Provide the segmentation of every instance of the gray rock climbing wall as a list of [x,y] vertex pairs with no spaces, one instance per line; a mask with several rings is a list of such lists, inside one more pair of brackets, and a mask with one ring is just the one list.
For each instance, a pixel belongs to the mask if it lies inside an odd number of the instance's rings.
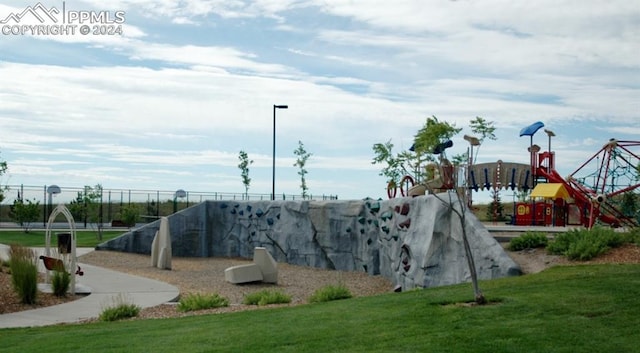
[[[444,194],[386,200],[320,201],[208,201],[169,216],[173,256],[200,257],[252,257],[254,247],[266,247],[278,262],[349,271],[361,271],[374,275],[384,275],[405,290],[417,287],[428,287],[460,283],[470,280],[462,239],[462,222],[450,206],[449,197],[453,198],[451,205],[460,212],[460,207],[455,194]],[[520,270],[472,213],[465,212],[464,225],[472,250],[478,274],[482,280],[520,274]],[[153,237],[159,226],[159,220],[98,246],[103,249],[149,254]]]

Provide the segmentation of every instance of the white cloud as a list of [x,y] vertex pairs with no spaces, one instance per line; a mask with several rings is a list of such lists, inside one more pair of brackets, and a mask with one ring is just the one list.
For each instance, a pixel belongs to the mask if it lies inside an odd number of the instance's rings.
[[[0,45],[4,61],[0,61],[0,130],[4,132],[0,147],[11,168],[13,181],[32,180],[38,184],[57,176],[77,184],[111,183],[124,187],[201,188],[242,190],[237,168],[237,152],[244,148],[254,160],[255,192],[270,190],[273,104],[288,104],[290,109],[277,111],[278,168],[284,175],[279,185],[289,193],[299,191],[291,153],[300,139],[314,155],[310,162],[310,180],[321,193],[339,193],[348,197],[383,196],[384,182],[370,162],[372,144],[392,139],[398,150],[407,148],[427,116],[435,115],[464,128],[475,115],[497,122],[499,141],[483,145],[481,155],[487,162],[499,159],[526,162],[527,139],[518,137],[519,129],[539,119],[557,132],[558,159],[567,171],[598,150],[611,134],[631,139],[637,136],[640,65],[637,60],[640,10],[630,2],[592,2],[588,7],[574,1],[514,2],[482,1],[438,1],[356,2],[340,0],[306,1],[120,1],[110,2],[108,10],[122,9],[127,13],[126,35],[103,38],[4,38]],[[87,1],[77,6],[100,9],[106,6],[103,2]],[[463,153],[467,144],[457,138],[452,153]],[[23,6],[0,6],[0,17]]]

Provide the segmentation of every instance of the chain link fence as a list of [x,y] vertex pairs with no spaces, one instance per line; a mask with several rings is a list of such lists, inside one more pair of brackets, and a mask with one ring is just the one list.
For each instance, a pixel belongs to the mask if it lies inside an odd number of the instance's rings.
[[[159,190],[124,189],[111,189],[103,188],[100,192],[94,188],[89,190],[84,187],[59,187],[55,185],[36,186],[32,185],[8,185],[8,190],[4,191],[5,199],[0,205],[0,227],[15,227],[15,221],[11,213],[11,206],[17,200],[29,201],[38,205],[42,219],[33,223],[45,226],[49,215],[55,206],[61,203],[69,206],[73,204],[82,203],[88,191],[95,193],[95,198],[91,201],[96,214],[92,215],[93,221],[103,224],[117,225],[121,218],[120,212],[125,206],[136,205],[141,222],[148,222],[171,214],[195,204],[210,200],[271,200],[271,194],[214,192],[186,191],[181,189],[173,191]],[[300,195],[284,194],[276,194],[276,200],[336,200],[338,195],[309,195],[304,198]],[[86,228],[90,222],[86,211],[83,219],[75,219],[78,226]]]

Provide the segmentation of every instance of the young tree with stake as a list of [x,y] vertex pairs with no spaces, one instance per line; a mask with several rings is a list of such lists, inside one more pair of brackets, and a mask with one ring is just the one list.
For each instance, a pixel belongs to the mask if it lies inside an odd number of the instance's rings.
[[312,155],[312,154],[306,151],[302,142],[298,140],[298,148],[293,152],[297,157],[296,163],[293,165],[299,167],[298,176],[299,174],[301,178],[301,182],[300,186],[302,190],[302,194],[303,198],[306,198],[308,189],[306,182],[306,178],[305,177],[308,172],[305,168],[306,164],[308,160]]
[[240,164],[239,162],[238,167],[241,171],[242,182],[245,188],[245,197],[248,196],[248,192],[250,185],[251,179],[249,176],[249,167],[253,162],[253,160],[250,160],[247,153],[242,150],[239,153],[239,157]]

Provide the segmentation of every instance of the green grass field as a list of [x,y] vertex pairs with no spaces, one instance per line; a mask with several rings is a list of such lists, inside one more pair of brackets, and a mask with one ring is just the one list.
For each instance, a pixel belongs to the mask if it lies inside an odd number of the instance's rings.
[[[45,230],[32,230],[28,233],[18,230],[0,230],[0,244],[17,244],[29,247],[44,247],[46,240]],[[124,234],[124,231],[104,231],[102,240],[98,240],[97,235],[97,231],[91,230],[76,230],[76,247],[94,247],[103,242]],[[51,231],[51,245],[55,246],[57,243],[56,233],[67,232],[64,230],[56,230]]]
[[469,306],[461,304],[473,297],[471,286],[467,284],[299,306],[182,318],[49,326],[51,327],[0,330],[0,351],[5,352],[311,352],[564,352],[638,352],[640,313],[640,265],[584,265],[552,268],[539,274],[481,282],[481,287],[491,304],[484,306]]

